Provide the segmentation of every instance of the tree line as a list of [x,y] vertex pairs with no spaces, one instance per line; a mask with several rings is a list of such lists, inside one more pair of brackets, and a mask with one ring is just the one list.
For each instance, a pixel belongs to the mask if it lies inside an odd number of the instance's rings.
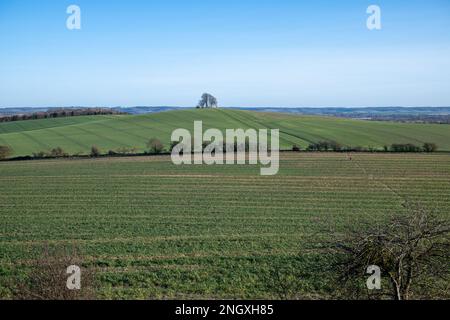
[[[335,141],[330,141],[321,141],[314,143],[310,143],[305,149],[305,151],[317,151],[321,152],[325,151],[344,152],[370,152],[381,151],[373,147],[351,146],[345,146]],[[384,145],[382,151],[387,152],[435,152],[438,150],[438,146],[435,143],[427,142],[422,145],[423,146],[419,146],[409,143],[404,144],[396,143],[389,145]],[[301,151],[301,147],[295,143],[292,148],[293,151]]]
[[[358,146],[354,147],[344,146],[337,142],[333,141],[318,141],[320,142],[310,144],[303,151],[316,152],[374,152],[383,151],[385,152],[414,153],[424,152],[428,153],[435,152],[439,149],[436,144],[427,142],[420,146],[408,143],[406,144],[393,144],[389,146],[384,146],[383,150],[379,150],[371,147],[362,147]],[[138,155],[138,149],[134,147],[121,147],[113,150],[103,151],[97,146],[93,144],[88,155],[91,157],[98,157],[103,155],[114,156]],[[173,148],[180,142],[172,142],[166,146],[158,138],[150,138],[146,144],[147,148],[143,154],[160,154],[166,152],[172,152]],[[82,152],[71,155],[60,147],[57,147],[50,150],[35,152],[24,158],[32,158],[36,159],[43,158],[57,158],[75,156],[82,156]],[[227,143],[223,142],[219,144],[223,152],[231,152],[257,150],[257,146],[251,146],[248,140],[242,144],[238,144],[235,140],[234,143]],[[9,158],[14,154],[13,149],[9,146],[4,146],[0,145],[0,160]],[[302,151],[301,147],[297,145],[293,145],[291,150],[297,152]],[[202,152],[206,147],[210,145],[210,142],[204,142],[202,145]]]
[[58,109],[53,109],[43,112],[39,112],[24,114],[8,115],[0,116],[0,122],[11,122],[16,121],[31,120],[52,118],[69,117],[76,116],[99,115],[103,115],[122,114],[124,113],[108,108],[56,108]]

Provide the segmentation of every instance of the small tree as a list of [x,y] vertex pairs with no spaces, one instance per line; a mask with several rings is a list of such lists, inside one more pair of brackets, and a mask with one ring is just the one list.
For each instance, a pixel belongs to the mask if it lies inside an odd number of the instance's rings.
[[330,148],[331,147],[330,142],[326,141],[319,141],[318,144],[318,150],[321,151],[328,151]]
[[13,149],[8,146],[0,146],[0,160],[5,159],[9,157],[13,154]]
[[391,285],[390,296],[397,300],[406,300],[410,298],[412,289],[417,279],[422,276],[429,277],[442,277],[448,273],[448,266],[450,247],[449,238],[450,226],[447,220],[440,219],[418,206],[414,206],[406,202],[403,206],[406,210],[407,214],[398,215],[387,224],[365,232],[360,231],[351,235],[344,244],[340,243],[338,247],[342,249],[346,256],[342,271],[344,281],[363,275],[369,265],[375,265],[379,267],[384,275],[388,275]]
[[292,147],[292,151],[297,152],[299,152],[301,150],[299,146],[296,144],[295,143]]
[[93,157],[99,157],[101,154],[101,152],[99,148],[95,145],[94,144],[91,148],[90,156]]
[[341,144],[335,141],[330,141],[329,144],[330,148],[334,151],[337,152],[341,151],[343,147],[342,146]]
[[57,147],[53,149],[50,152],[50,156],[55,157],[65,157],[69,155],[60,147]]
[[47,152],[43,151],[39,151],[37,152],[33,152],[33,157],[36,158],[44,158],[48,156],[49,156],[51,155]]
[[115,154],[125,155],[129,155],[136,154],[137,152],[137,148],[133,147],[130,148],[126,147],[121,147],[114,151]]
[[419,152],[423,150],[420,147],[413,144],[407,143],[409,144],[392,144],[391,147],[391,151],[394,152]]
[[428,152],[433,152],[437,151],[437,145],[434,143],[424,143],[423,147],[423,151]]
[[150,150],[150,152],[157,154],[161,153],[163,151],[164,147],[164,146],[160,140],[156,138],[152,138],[147,142],[147,146]]

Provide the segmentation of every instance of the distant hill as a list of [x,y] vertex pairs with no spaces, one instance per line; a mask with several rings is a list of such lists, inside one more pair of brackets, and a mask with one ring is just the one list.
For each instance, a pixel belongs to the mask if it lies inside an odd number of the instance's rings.
[[38,112],[45,112],[49,110],[49,108],[44,108],[24,107],[0,107],[0,116],[5,116],[23,114]]
[[322,140],[334,140],[346,146],[358,146],[378,148],[395,143],[411,143],[420,145],[426,142],[435,142],[441,150],[450,151],[450,131],[448,125],[430,124],[420,124],[358,120],[316,116],[303,116],[281,113],[274,113],[224,109],[208,110],[184,109],[140,115],[108,115],[88,116],[20,121],[0,124],[0,145],[8,145],[13,148],[15,156],[31,155],[33,152],[46,151],[59,146],[71,154],[88,154],[92,145],[97,145],[103,153],[120,148],[134,148],[141,152],[145,150],[146,142],[152,137],[157,137],[168,147],[172,131],[177,128],[186,128],[192,130],[194,120],[204,120],[204,129],[211,128],[225,129],[230,128],[280,128],[280,144],[282,148],[289,149],[295,144],[305,147],[310,143]]
[[[288,113],[308,115],[319,115],[340,117],[357,119],[374,120],[399,121],[435,122],[450,123],[450,107],[359,107],[350,107],[346,108],[340,107],[296,107],[292,108],[282,107],[227,107],[221,109],[232,109],[262,112]],[[184,109],[181,107],[171,107],[167,106],[149,107],[143,106],[141,107],[120,107],[112,108],[118,111],[133,114],[143,114]]]
[[[347,107],[274,107],[227,107],[221,109],[232,109],[262,112],[292,113],[296,114],[333,116],[353,118],[366,118],[402,116],[450,116],[450,107]],[[114,110],[130,114],[144,114],[185,109],[185,107],[173,106],[145,106],[123,107],[110,107]],[[49,111],[61,108],[33,108],[29,107],[17,108],[10,108],[0,107],[0,115],[10,115]],[[67,107],[66,109],[71,109],[90,108],[92,107]]]
[[161,112],[168,111],[183,109],[182,107],[161,106],[153,106],[149,107],[145,106],[138,106],[134,107],[118,107],[112,108],[115,110],[126,113],[138,115],[139,114],[144,114]]
[[408,122],[442,123],[450,123],[450,107],[380,107],[358,108],[325,107],[323,108],[287,108],[283,107],[275,108],[262,108],[240,107],[235,109],[264,112],[277,112],[298,114],[311,115],[321,115],[356,119],[389,121]]
[[[53,110],[67,109],[68,110],[75,109],[73,110],[84,109],[91,109],[94,107],[49,107],[45,108],[31,107],[0,107],[0,116],[26,114],[30,114],[40,112],[50,112]],[[111,107],[110,109],[114,110],[118,112],[123,112],[131,114],[142,114],[159,112],[179,109],[182,107],[158,106],[150,106],[152,107],[144,106],[137,106],[135,107]],[[100,108],[106,108],[105,106]]]
[[256,111],[276,112],[299,113],[322,115],[332,115],[339,114],[343,115],[348,114],[420,114],[450,115],[450,107],[344,107],[296,107],[292,108],[282,107],[235,107],[238,109]]

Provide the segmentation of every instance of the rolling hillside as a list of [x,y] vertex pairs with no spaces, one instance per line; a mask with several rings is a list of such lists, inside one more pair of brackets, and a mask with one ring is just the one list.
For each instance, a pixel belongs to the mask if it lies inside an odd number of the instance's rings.
[[12,122],[0,124],[0,145],[9,145],[14,149],[14,156],[30,155],[34,152],[46,151],[59,146],[71,154],[87,154],[92,145],[97,145],[105,153],[122,147],[135,148],[140,151],[144,151],[146,141],[152,137],[159,137],[164,144],[168,145],[172,131],[177,128],[186,128],[192,130],[194,120],[203,120],[204,129],[209,128],[279,128],[281,134],[280,147],[288,150],[294,144],[305,147],[311,142],[322,140],[334,140],[344,145],[381,148],[392,143],[411,143],[419,145],[425,142],[435,142],[441,150],[450,151],[450,129],[449,125],[425,124],[414,124],[364,121],[312,116],[300,116],[276,113],[267,113],[233,110],[204,110],[188,109],[136,116],[127,115],[86,116]]

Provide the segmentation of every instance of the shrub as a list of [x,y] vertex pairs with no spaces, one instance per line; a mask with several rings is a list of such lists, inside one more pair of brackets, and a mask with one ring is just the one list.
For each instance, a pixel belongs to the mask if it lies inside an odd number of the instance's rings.
[[44,151],[40,151],[38,152],[34,152],[33,155],[34,158],[44,158],[50,155],[48,154],[50,153],[48,153]]
[[367,151],[367,149],[361,146],[356,146],[355,148],[354,146],[354,151],[359,152],[363,152]]
[[328,151],[330,148],[330,143],[327,141],[320,141],[318,144],[318,150],[321,151]]
[[149,148],[152,153],[157,154],[161,153],[163,151],[164,147],[164,146],[160,140],[156,138],[151,138],[147,143],[147,147]]
[[57,147],[53,149],[50,152],[50,156],[53,157],[67,157],[68,155],[61,147]]
[[9,157],[13,154],[13,149],[8,146],[0,146],[0,160],[3,159],[5,159]]
[[100,149],[96,146],[94,144],[91,148],[90,156],[93,157],[99,157],[101,153]]
[[329,146],[333,151],[337,152],[342,150],[342,145],[339,143],[335,141],[331,141],[329,142]]
[[311,143],[307,148],[308,151],[327,151],[331,150],[336,151],[342,151],[343,148],[342,145],[335,141],[320,141],[316,143]]
[[[83,268],[82,261],[77,248],[73,247],[51,247],[45,243],[37,258],[27,262],[30,271],[26,274],[26,278],[17,285],[11,285],[11,290],[15,299],[24,300],[79,300],[96,299],[95,290],[98,286],[92,269]],[[69,290],[66,285],[69,274],[66,273],[68,267],[73,265],[80,267],[81,271],[81,286],[80,290]]]
[[448,259],[450,224],[433,213],[427,211],[416,204],[406,202],[402,205],[407,213],[394,216],[387,224],[375,226],[366,230],[358,230],[351,233],[344,242],[337,245],[345,255],[345,260],[340,262],[342,276],[341,280],[351,280],[359,277],[364,274],[369,266],[374,265],[379,267],[384,275],[389,279],[389,290],[387,294],[392,298],[398,300],[407,300],[411,298],[414,287],[421,279],[445,278],[448,273]]
[[419,152],[423,150],[419,147],[415,145],[411,144],[392,144],[391,147],[391,151],[394,152]]
[[349,146],[341,149],[342,151],[351,152],[365,152],[368,150],[364,147],[360,146]]
[[434,152],[438,150],[436,149],[438,149],[436,144],[434,143],[424,143],[423,147],[423,151],[428,152]]
[[295,143],[292,147],[292,151],[297,152],[299,152],[301,150],[299,146],[296,144]]
[[135,154],[137,151],[137,149],[133,147],[133,148],[122,147],[120,148],[119,148],[113,153],[118,154],[124,155],[131,154]]

